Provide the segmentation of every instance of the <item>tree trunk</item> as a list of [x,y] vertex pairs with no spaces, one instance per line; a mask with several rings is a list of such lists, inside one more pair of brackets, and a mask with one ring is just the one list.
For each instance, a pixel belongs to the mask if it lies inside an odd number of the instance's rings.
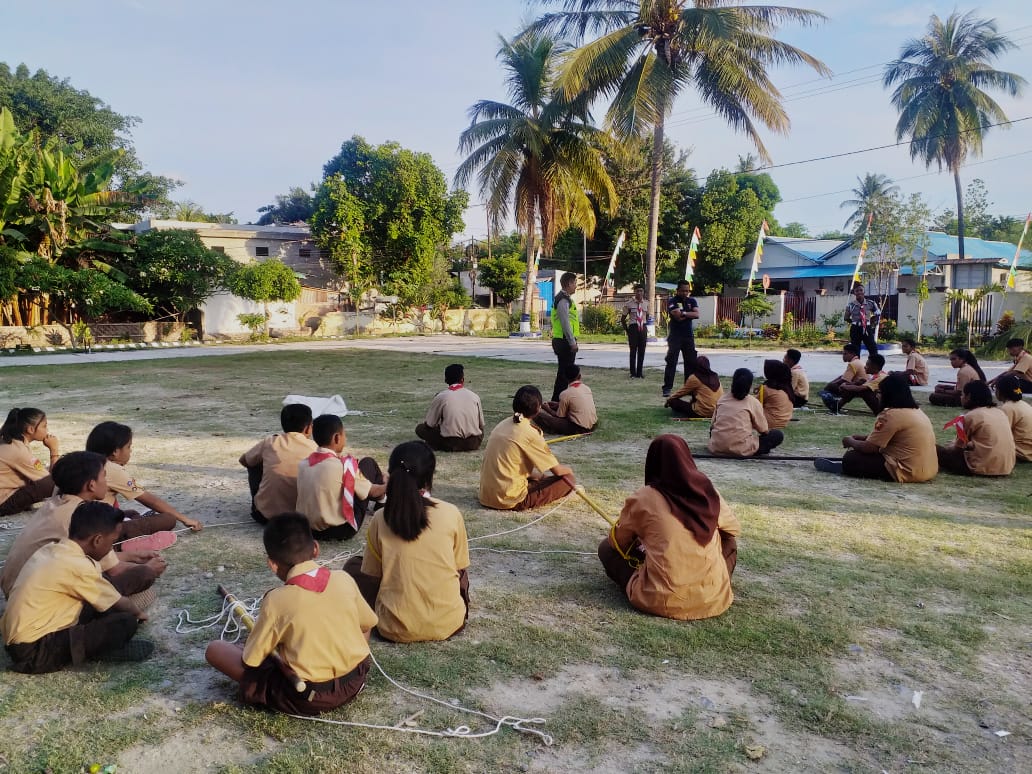
[[957,202],[958,240],[958,246],[959,260],[963,261],[965,257],[963,199],[958,167],[954,172],[954,176]]
[[264,335],[267,340],[270,336],[270,311],[268,302],[263,302],[263,309],[265,318],[264,325]]
[[654,320],[658,320],[658,311],[656,293],[656,282],[658,231],[658,227],[663,166],[664,136],[664,121],[665,111],[660,111],[660,117],[654,128],[652,155],[651,184],[647,252],[646,258],[647,266],[647,289],[650,314]]
[[533,316],[533,299],[536,286],[535,245],[534,220],[535,219],[531,218],[531,225],[527,235],[527,278],[524,294],[522,314],[530,321],[530,325],[531,331],[537,327],[534,323]]

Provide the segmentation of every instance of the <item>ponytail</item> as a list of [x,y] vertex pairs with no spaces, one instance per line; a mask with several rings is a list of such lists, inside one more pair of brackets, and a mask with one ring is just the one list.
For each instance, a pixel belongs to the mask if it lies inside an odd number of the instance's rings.
[[422,441],[409,441],[396,446],[390,455],[388,466],[387,501],[384,508],[384,520],[390,530],[405,541],[414,541],[428,527],[427,501],[423,494],[431,489],[436,465],[435,455],[429,445]]
[[10,410],[3,424],[0,428],[0,444],[9,444],[15,440],[22,440],[31,428],[39,424],[46,416],[42,410],[34,408],[15,408]]
[[532,385],[524,385],[518,389],[513,399],[512,405],[513,411],[513,422],[517,424],[524,419],[531,419],[539,413],[543,401],[542,396],[538,388]]

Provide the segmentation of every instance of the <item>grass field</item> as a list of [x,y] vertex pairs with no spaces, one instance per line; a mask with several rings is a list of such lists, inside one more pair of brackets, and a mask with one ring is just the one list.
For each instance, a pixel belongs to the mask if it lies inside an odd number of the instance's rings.
[[[447,739],[324,725],[245,709],[236,703],[232,685],[205,665],[202,648],[217,632],[175,633],[178,610],[202,616],[219,611],[218,582],[244,597],[256,597],[276,583],[265,566],[258,527],[249,522],[246,477],[236,458],[260,437],[278,429],[278,410],[284,394],[343,395],[349,406],[369,413],[345,419],[352,450],[384,461],[394,444],[410,438],[432,395],[442,388],[443,358],[341,350],[311,354],[265,350],[246,356],[4,369],[3,408],[32,405],[45,409],[65,452],[78,449],[96,421],[123,420],[136,431],[131,467],[146,486],[210,527],[165,551],[170,567],[159,583],[159,600],[140,634],[159,643],[154,659],[142,665],[95,666],[37,678],[4,672],[0,681],[0,772],[77,772],[86,763],[118,764],[119,772],[567,772],[877,771],[1008,772],[1021,770],[1032,757],[1032,617],[1032,464],[1003,480],[970,480],[942,475],[931,484],[903,486],[823,475],[806,463],[699,461],[742,521],[734,606],[720,618],[690,624],[654,618],[632,610],[593,557],[607,525],[575,498],[527,530],[471,543],[473,608],[465,633],[446,643],[403,645],[373,641],[373,653],[390,676],[411,688],[496,715],[545,718],[552,745],[508,729],[479,740]],[[593,370],[585,375],[597,398],[602,425],[595,435],[555,446],[559,458],[613,515],[642,482],[644,454],[651,438],[663,432],[682,433],[697,450],[705,444],[707,422],[671,422],[660,407],[658,372],[641,383],[618,371]],[[394,726],[415,713],[419,728],[490,727],[479,719],[414,698],[374,674],[358,700],[328,717]],[[472,538],[511,529],[546,512],[513,515],[483,510],[476,501],[480,453],[439,456],[434,494],[459,506]],[[515,388],[527,382],[550,386],[555,371],[548,365],[467,360],[468,383],[483,399],[489,427],[504,418]],[[858,411],[848,416],[806,415],[787,429],[786,454],[840,454],[842,435],[869,431],[873,418]],[[361,551],[359,539],[323,547],[323,556]],[[0,558],[7,552],[15,530],[0,530]],[[954,413],[928,407],[937,428]]]

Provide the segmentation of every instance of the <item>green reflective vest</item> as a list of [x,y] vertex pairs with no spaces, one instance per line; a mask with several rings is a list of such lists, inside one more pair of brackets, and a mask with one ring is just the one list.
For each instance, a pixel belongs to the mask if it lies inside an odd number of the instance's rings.
[[554,301],[551,311],[552,338],[565,338],[560,319],[557,312],[558,303],[563,297],[569,301],[569,321],[571,330],[575,339],[579,336],[579,322],[575,303],[572,298],[564,293],[561,293]]

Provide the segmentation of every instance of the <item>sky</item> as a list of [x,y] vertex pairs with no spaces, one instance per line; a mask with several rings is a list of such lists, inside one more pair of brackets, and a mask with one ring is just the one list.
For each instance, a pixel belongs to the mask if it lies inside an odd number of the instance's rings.
[[[499,35],[512,36],[541,9],[525,0],[304,0],[290,4],[260,0],[37,0],[0,0],[0,61],[46,71],[103,100],[117,112],[141,118],[131,135],[146,169],[185,181],[173,198],[194,200],[211,212],[233,212],[241,224],[258,219],[257,209],[294,186],[319,182],[322,167],[353,134],[377,144],[390,140],[431,155],[450,181],[459,163],[458,136],[468,124],[467,108],[479,99],[506,100],[504,76],[496,60]],[[816,28],[785,26],[778,37],[820,58],[835,74],[829,80],[799,66],[772,71],[793,125],[786,136],[760,130],[775,165],[770,171],[784,198],[774,211],[779,223],[803,222],[813,234],[841,228],[850,211],[839,207],[866,172],[888,174],[906,194],[921,193],[934,212],[956,208],[952,175],[910,160],[905,146],[808,163],[796,162],[894,143],[897,114],[879,76],[906,40],[922,35],[931,14],[948,15],[953,5],[902,0],[816,0],[799,3],[829,17]],[[992,213],[1022,218],[1032,207],[1032,119],[986,135],[982,159],[971,159],[960,175],[964,186],[977,176],[987,183]],[[668,139],[691,152],[689,162],[701,179],[715,168],[731,168],[754,147],[711,113],[689,90],[677,102],[668,121]],[[1025,0],[987,0],[977,5],[957,6],[961,12],[975,9],[1023,47],[998,60],[995,67],[1032,79],[1032,20]],[[1011,121],[1032,116],[1031,86],[1020,99],[996,95]],[[484,238],[487,229],[482,206],[466,212],[465,237]],[[480,191],[472,190],[471,203],[481,202]]]

